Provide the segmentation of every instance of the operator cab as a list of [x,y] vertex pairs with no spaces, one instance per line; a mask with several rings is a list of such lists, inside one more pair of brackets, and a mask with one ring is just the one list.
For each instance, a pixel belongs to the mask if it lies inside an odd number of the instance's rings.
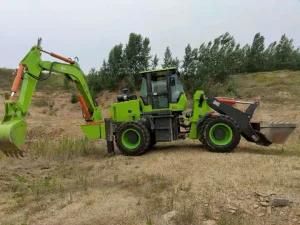
[[179,78],[180,74],[176,68],[168,68],[166,69],[158,70],[143,72],[141,73],[142,77],[142,82],[140,94],[144,105],[151,105],[153,110],[170,109],[170,106],[178,103],[180,99],[184,94],[183,86]]
[[179,78],[180,75],[176,67],[164,69],[144,72],[141,73],[142,77],[142,82],[140,94],[140,101],[142,101],[142,117],[147,118],[148,121],[151,121],[151,130],[153,139],[157,142],[177,140],[182,133],[180,131],[180,120],[182,113],[186,108],[187,104],[187,99],[184,92],[183,86]]

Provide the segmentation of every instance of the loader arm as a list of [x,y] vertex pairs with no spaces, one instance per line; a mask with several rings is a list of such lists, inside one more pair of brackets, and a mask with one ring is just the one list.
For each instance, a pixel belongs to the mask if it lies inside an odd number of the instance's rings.
[[[89,90],[85,76],[77,62],[54,53],[50,53],[43,50],[38,46],[34,46],[21,61],[11,90],[11,98],[5,101],[5,114],[0,126],[0,148],[6,155],[16,155],[21,154],[20,148],[25,141],[26,131],[26,125],[25,118],[31,103],[32,97],[36,89],[37,84],[41,78],[42,72],[47,71],[51,74],[53,72],[63,75],[74,81],[80,94],[78,97],[86,124],[82,126],[82,130],[89,138],[94,139],[103,137],[105,134],[102,118],[101,110],[95,103]],[[42,61],[41,56],[43,52],[55,57],[66,62],[66,63],[46,61]],[[21,86],[20,94],[16,95],[20,86]]]

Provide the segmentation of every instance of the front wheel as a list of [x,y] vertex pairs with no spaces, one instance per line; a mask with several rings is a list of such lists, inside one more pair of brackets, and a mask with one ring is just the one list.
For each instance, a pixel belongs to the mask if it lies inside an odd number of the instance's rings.
[[210,119],[205,125],[203,133],[203,139],[205,140],[205,144],[208,149],[213,152],[223,152],[221,153],[229,152],[233,151],[239,143],[241,138],[240,132],[237,124],[229,117],[224,116],[220,116],[213,119]]
[[125,155],[133,156],[137,156],[143,154],[147,149],[150,143],[150,133],[149,131],[144,124],[136,122],[130,122],[122,124],[117,128],[116,133],[116,143],[120,151]]

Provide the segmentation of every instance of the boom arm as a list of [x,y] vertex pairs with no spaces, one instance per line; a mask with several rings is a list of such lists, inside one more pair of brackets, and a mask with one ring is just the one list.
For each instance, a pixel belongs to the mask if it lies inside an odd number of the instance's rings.
[[[88,88],[84,73],[81,70],[78,64],[75,62],[72,64],[68,64],[56,62],[44,61],[41,60],[41,50],[37,47],[33,47],[20,63],[20,68],[24,70],[22,86],[21,90],[17,104],[22,116],[25,116],[28,111],[31,102],[32,96],[35,90],[38,81],[39,81],[42,71],[56,72],[63,75],[67,76],[74,81],[81,95],[79,98],[83,112],[84,117],[86,121],[97,121],[102,120],[101,112],[95,104]],[[16,90],[12,88],[12,96]],[[20,79],[20,77],[16,76],[16,79]]]
[[[97,139],[105,137],[105,127],[102,118],[101,109],[97,107],[92,97],[87,84],[85,76],[77,62],[54,53],[50,53],[43,50],[38,46],[33,46],[20,63],[11,91],[12,91],[10,99],[5,101],[5,114],[0,126],[0,150],[9,155],[15,155],[20,153],[19,148],[25,141],[26,129],[26,124],[24,120],[28,112],[31,103],[32,97],[36,89],[36,86],[40,78],[43,71],[55,72],[66,76],[74,81],[80,93],[79,100],[82,110],[83,116],[87,123],[81,127],[86,136],[91,139]],[[43,61],[41,59],[42,52],[46,53],[54,57],[66,62],[66,63]],[[18,99],[15,95],[18,90],[21,84],[21,89]]]

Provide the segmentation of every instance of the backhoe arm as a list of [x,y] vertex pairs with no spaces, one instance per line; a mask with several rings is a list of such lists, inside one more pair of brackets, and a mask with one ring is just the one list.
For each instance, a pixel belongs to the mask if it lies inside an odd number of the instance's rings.
[[[105,136],[105,131],[100,108],[98,108],[93,99],[89,90],[84,73],[81,70],[77,62],[54,53],[50,53],[43,50],[38,46],[34,46],[27,54],[20,63],[11,91],[11,98],[5,101],[5,114],[0,126],[0,150],[9,155],[16,155],[22,153],[17,149],[25,142],[26,130],[26,124],[24,120],[28,112],[31,103],[32,97],[36,89],[36,86],[40,78],[43,71],[53,72],[64,75],[75,82],[80,94],[78,97],[82,110],[83,116],[87,123],[81,127],[88,138],[93,139],[101,138]],[[43,61],[41,59],[42,51],[54,57],[66,62],[66,63]],[[20,95],[17,98],[16,94],[21,85]]]
[[72,80],[74,81],[81,95],[79,97],[79,102],[81,106],[83,113],[84,119],[87,121],[98,121],[102,120],[102,117],[101,112],[94,102],[94,101],[91,95],[88,87],[87,84],[85,76],[81,70],[77,65],[77,63],[72,65],[55,62],[41,61],[40,65],[43,69],[44,70],[63,74],[67,76]]

